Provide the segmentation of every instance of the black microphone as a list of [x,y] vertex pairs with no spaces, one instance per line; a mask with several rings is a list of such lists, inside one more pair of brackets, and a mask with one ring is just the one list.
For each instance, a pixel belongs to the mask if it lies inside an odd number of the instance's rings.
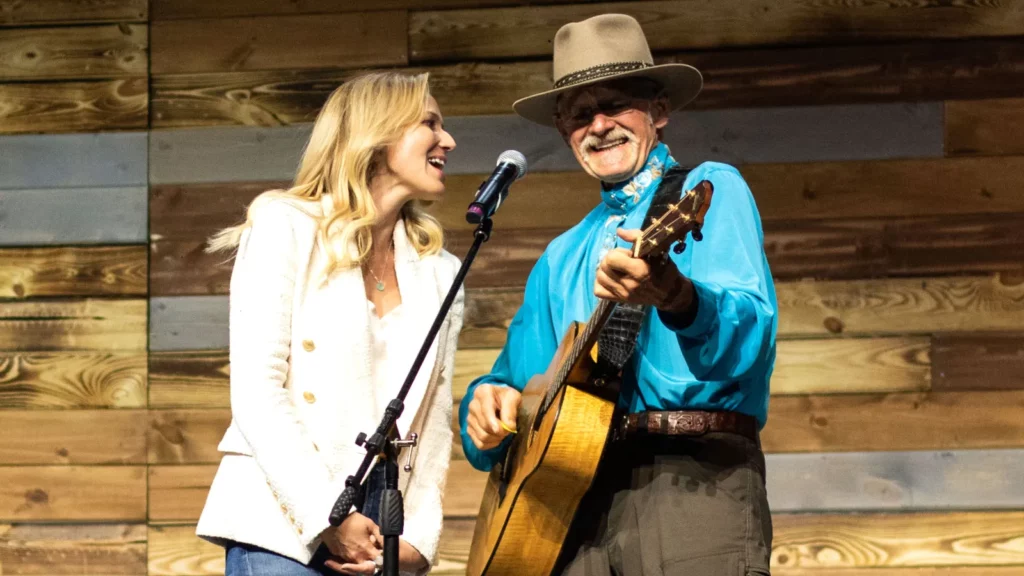
[[513,150],[507,150],[498,157],[497,166],[488,179],[483,182],[476,193],[474,201],[469,205],[466,215],[467,222],[477,224],[490,217],[496,212],[507,195],[512,182],[520,178],[526,174],[527,168],[526,158],[520,152]]

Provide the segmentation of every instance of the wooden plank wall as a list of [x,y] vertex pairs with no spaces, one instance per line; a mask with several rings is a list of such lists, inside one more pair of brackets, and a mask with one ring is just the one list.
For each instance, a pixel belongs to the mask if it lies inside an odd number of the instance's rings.
[[[335,86],[365,69],[427,70],[458,147],[452,155],[449,198],[437,211],[449,230],[449,248],[461,256],[470,240],[459,214],[500,151],[513,147],[527,154],[532,174],[516,184],[470,277],[467,320],[457,360],[456,402],[470,379],[490,367],[520,299],[525,276],[547,243],[596,204],[594,188],[555,134],[510,116],[511,100],[550,84],[550,38],[561,24],[611,10],[634,14],[646,28],[658,61],[695,63],[705,73],[706,89],[693,108],[675,115],[665,137],[682,163],[714,159],[738,164],[757,197],[780,303],[779,353],[765,443],[775,527],[773,573],[792,576],[1024,575],[1024,140],[1024,5],[1018,2],[725,0],[715,3],[675,0],[600,3],[583,0],[268,0],[256,3],[239,0],[0,1],[0,454],[0,574],[206,575],[223,573],[223,552],[195,538],[193,529],[219,458],[215,446],[229,419],[226,288],[231,262],[202,252],[208,234],[241,218],[244,205],[262,190],[288,183],[317,109]],[[440,573],[461,574],[483,481],[457,450],[449,483]]]

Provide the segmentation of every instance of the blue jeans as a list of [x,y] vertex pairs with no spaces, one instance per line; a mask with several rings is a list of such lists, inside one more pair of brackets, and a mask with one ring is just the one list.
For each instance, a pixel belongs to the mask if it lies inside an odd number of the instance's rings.
[[[338,576],[339,573],[323,565],[330,556],[326,547],[321,545],[308,565],[252,545],[241,543],[233,543],[227,547],[226,556],[225,576]],[[379,505],[385,486],[384,469],[383,465],[377,465],[369,474],[366,484],[366,496],[361,513],[379,524]]]

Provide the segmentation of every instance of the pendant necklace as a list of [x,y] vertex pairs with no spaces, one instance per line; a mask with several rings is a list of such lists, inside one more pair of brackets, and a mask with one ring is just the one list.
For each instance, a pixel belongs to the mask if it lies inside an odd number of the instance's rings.
[[[376,281],[376,285],[375,287],[377,291],[382,292],[385,290],[385,283],[374,273],[368,262],[367,269]],[[384,274],[387,268],[388,260],[386,256],[385,265],[382,271],[382,275]],[[388,255],[390,257],[390,249]]]

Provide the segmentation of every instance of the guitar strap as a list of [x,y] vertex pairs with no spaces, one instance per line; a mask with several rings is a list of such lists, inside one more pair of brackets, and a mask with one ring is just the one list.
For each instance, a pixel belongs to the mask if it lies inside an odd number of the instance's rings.
[[[645,306],[627,303],[618,303],[598,337],[598,350],[597,373],[604,375],[618,375],[633,354],[646,310]],[[677,166],[672,167],[664,174],[645,217],[641,229],[647,229],[655,217],[661,217],[669,206],[681,199],[682,185],[690,170]]]

